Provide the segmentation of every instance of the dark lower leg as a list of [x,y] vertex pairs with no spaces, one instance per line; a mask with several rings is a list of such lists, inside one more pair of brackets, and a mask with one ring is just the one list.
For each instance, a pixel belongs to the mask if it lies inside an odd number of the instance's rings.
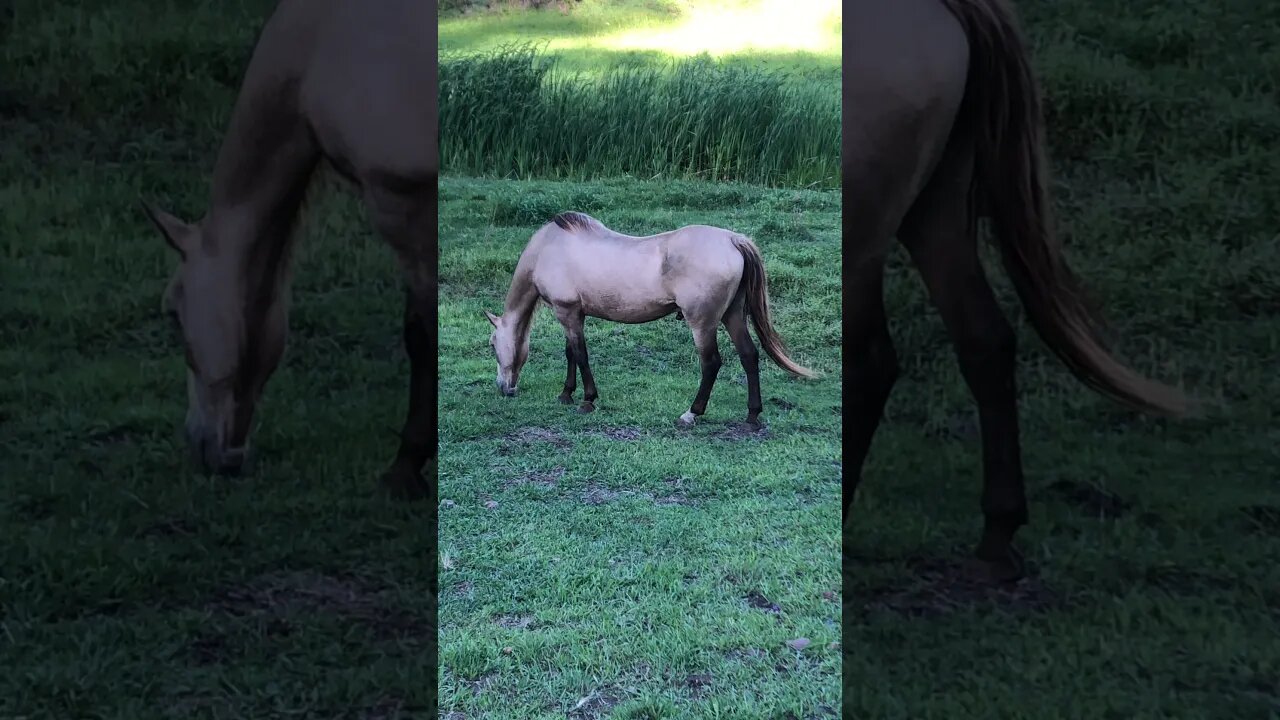
[[700,358],[701,380],[694,400],[690,408],[690,412],[697,416],[705,414],[710,395],[722,364],[721,357],[716,345],[713,341],[709,346],[700,351]]
[[974,291],[974,299],[966,317],[953,323],[959,326],[954,332],[961,370],[978,406],[983,451],[983,488],[981,502],[984,518],[984,530],[976,552],[980,560],[1011,565],[1007,571],[1021,571],[1020,562],[1011,543],[1017,530],[1027,523],[1028,513],[1021,459],[1015,376],[1016,354],[1016,336],[999,309],[989,287],[984,280]]
[[726,317],[725,325],[737,351],[747,379],[748,389],[748,411],[747,424],[758,426],[762,405],[759,376],[759,353],[748,332],[744,315],[740,312]]
[[406,420],[401,435],[401,441],[392,469],[385,478],[394,493],[414,500],[428,495],[433,484],[426,483],[420,475],[424,466],[436,458],[437,382],[432,372],[436,350],[435,323],[424,317],[420,305],[411,299],[407,302],[404,323],[404,342],[410,360],[409,407]]
[[567,374],[563,390],[559,397],[559,401],[564,404],[571,404],[573,401],[573,395],[576,389],[576,381],[577,369],[574,350],[570,341],[566,339],[566,345],[565,352],[567,364]]
[[593,410],[598,394],[594,377],[590,368],[588,352],[585,338],[582,333],[577,333],[573,339],[572,343],[574,347],[574,359],[581,373],[584,392],[584,402],[580,408],[580,412],[589,412]]
[[846,288],[859,287],[858,297],[853,304],[857,314],[846,321],[851,328],[846,345],[850,349],[845,356],[844,370],[849,398],[844,404],[846,425],[844,458],[848,466],[844,468],[842,517],[847,517],[875,433],[882,419],[884,408],[899,373],[898,359],[887,324],[881,289],[882,276],[878,271],[874,278],[859,278],[856,285],[846,284]]

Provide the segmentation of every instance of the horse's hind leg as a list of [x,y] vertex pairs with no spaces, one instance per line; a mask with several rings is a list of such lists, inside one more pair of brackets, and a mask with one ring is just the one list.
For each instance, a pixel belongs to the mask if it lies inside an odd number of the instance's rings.
[[564,392],[561,396],[562,401],[567,397],[571,403],[573,389],[569,385],[573,378],[575,364],[581,372],[584,392],[583,404],[578,408],[578,413],[589,413],[594,411],[598,393],[593,374],[590,369],[588,352],[584,334],[585,316],[579,307],[555,306],[553,311],[566,332],[566,353],[569,358],[569,373]]
[[404,343],[410,360],[409,407],[396,458],[383,477],[383,484],[393,496],[403,499],[420,499],[430,496],[435,484],[423,479],[423,467],[437,457],[437,376],[435,369],[438,341],[436,313],[438,258],[438,240],[434,215],[436,186],[435,179],[431,178],[412,188],[391,190],[376,186],[367,187],[365,197],[375,228],[397,253],[406,280],[406,302],[403,330]]
[[743,297],[737,297],[724,316],[722,321],[736,348],[747,379],[748,389],[748,410],[747,425],[759,426],[759,416],[762,410],[759,376],[759,352],[748,331]]
[[717,339],[718,319],[714,317],[705,317],[703,313],[685,314],[693,334],[695,345],[699,355],[701,374],[700,384],[690,409],[679,417],[677,424],[687,427],[694,425],[697,418],[705,413],[711,392],[722,364]]
[[1023,573],[1023,561],[1011,543],[1017,530],[1026,523],[1028,513],[1020,456],[1015,379],[1016,335],[999,307],[982,268],[977,252],[976,222],[967,200],[972,174],[972,156],[967,147],[951,148],[903,223],[899,236],[910,252],[955,347],[962,373],[978,406],[984,470],[982,500],[985,528],[976,553],[975,569],[990,580],[1012,580]]

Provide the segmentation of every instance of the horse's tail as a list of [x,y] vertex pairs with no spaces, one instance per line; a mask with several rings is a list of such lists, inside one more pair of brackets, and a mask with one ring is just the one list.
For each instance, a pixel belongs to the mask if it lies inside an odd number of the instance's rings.
[[1141,376],[1111,357],[1096,331],[1101,323],[1085,297],[1079,281],[1063,259],[1052,228],[1043,135],[1044,123],[1037,84],[1030,68],[1025,45],[1008,0],[942,0],[967,33],[970,49],[968,79],[959,122],[975,135],[975,178],[969,195],[974,218],[982,211],[988,214],[1006,271],[1037,333],[1080,381],[1107,397],[1143,411],[1175,416],[1187,413],[1188,401],[1179,391]]
[[762,257],[756,245],[749,239],[740,235],[733,235],[733,243],[744,259],[744,265],[742,285],[745,290],[747,312],[752,321],[761,345],[765,352],[779,367],[796,376],[810,378],[816,377],[816,373],[794,362],[787,354],[785,346],[772,324],[769,305],[767,279]]

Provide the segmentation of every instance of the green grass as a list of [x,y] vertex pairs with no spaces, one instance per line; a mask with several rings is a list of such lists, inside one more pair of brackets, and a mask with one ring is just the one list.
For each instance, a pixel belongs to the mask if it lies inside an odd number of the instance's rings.
[[550,59],[527,46],[440,63],[441,164],[447,171],[480,175],[578,179],[630,175],[650,179],[693,179],[789,186],[839,187],[839,88],[835,83],[789,83],[782,74],[717,63],[706,58],[672,63],[669,67],[621,66],[595,78],[557,72]]
[[1077,718],[1118,717],[1263,718],[1280,716],[1280,622],[1280,522],[1276,418],[1280,243],[1280,114],[1277,107],[1280,49],[1273,43],[1280,21],[1275,7],[1243,3],[1070,2],[1019,2],[1036,42],[1035,68],[1045,83],[1056,198],[1072,261],[1106,307],[1121,354],[1141,370],[1228,404],[1225,415],[1177,423],[1140,418],[1093,397],[1070,378],[1034,338],[998,270],[1000,297],[1021,330],[1020,399],[1032,524],[1020,536],[1035,574],[1013,595],[968,593],[941,574],[970,552],[980,530],[980,469],[974,410],[942,330],[900,253],[893,260],[886,295],[904,370],[872,450],[845,549],[852,565],[844,599],[845,712],[857,718]]
[[[441,399],[441,557],[441,708],[470,717],[557,718],[591,696],[577,717],[752,718],[833,714],[838,703],[838,631],[839,359],[838,194],[740,185],[616,180],[588,183],[513,182],[448,177],[442,181]],[[514,264],[533,231],[566,207],[587,210],[618,231],[644,235],[694,223],[713,223],[755,236],[766,258],[777,325],[798,360],[825,373],[818,381],[795,380],[766,362],[761,378],[768,436],[739,436],[733,427],[746,416],[746,394],[742,371],[727,337],[720,338],[725,365],[704,418],[692,432],[673,427],[697,388],[699,373],[689,329],[674,317],[636,326],[589,320],[586,333],[600,396],[596,413],[581,417],[555,400],[564,380],[563,331],[547,309],[539,310],[518,398],[502,398],[492,384],[496,367],[483,310],[500,312]],[[799,636],[813,643],[800,652],[784,645]]]
[[[182,358],[157,307],[172,258],[134,204],[143,193],[188,216],[203,209],[209,165],[266,2],[62,5],[20,0],[0,57],[0,609],[0,717],[141,717],[388,716],[399,703],[414,717],[429,695],[431,526],[422,512],[373,500],[373,479],[392,453],[405,402],[396,267],[350,198],[318,197],[298,266],[291,350],[262,407],[259,475],[234,483],[193,476],[181,462]],[[901,255],[894,255],[886,291],[904,371],[873,449],[847,552],[857,567],[844,603],[845,708],[865,718],[1062,717],[1276,717],[1280,487],[1276,485],[1280,179],[1279,51],[1274,3],[1020,2],[1036,41],[1035,68],[1045,82],[1058,203],[1073,263],[1106,304],[1124,355],[1139,368],[1229,403],[1227,416],[1187,422],[1141,420],[1087,394],[1038,346],[1000,275],[997,289],[1021,333],[1020,383],[1032,524],[1021,537],[1036,574],[1012,599],[959,593],[935,572],[967,554],[978,530],[979,469],[973,410],[939,323]],[[734,185],[602,179],[579,184],[449,178],[444,183],[444,353],[446,488],[442,525],[450,566],[441,574],[445,702],[510,718],[517,698],[535,698],[534,712],[561,717],[584,696],[589,714],[616,700],[613,717],[775,717],[766,707],[810,717],[835,701],[834,611],[821,593],[834,587],[834,457],[838,327],[808,296],[834,247],[835,195]],[[690,339],[675,320],[636,327],[589,326],[603,399],[600,413],[581,419],[551,402],[563,370],[557,326],[543,314],[520,399],[493,398],[481,308],[494,309],[521,241],[550,211],[587,209],[622,231],[662,230],[683,222],[716,222],[757,235],[774,274],[782,329],[801,358],[829,371],[820,383],[794,382],[771,368],[762,379],[772,437],[761,442],[712,438],[746,404],[731,350],[704,427],[680,436],[669,425],[688,402],[697,378]],[[546,428],[505,456],[495,450],[522,427]],[[741,600],[753,588],[781,608],[780,619]],[[582,68],[607,67],[612,50],[574,60]],[[797,654],[779,643],[802,634],[814,643]],[[622,441],[591,432],[623,427]]]
[[[564,70],[593,76],[605,73],[619,66],[662,65],[673,59],[706,53],[730,65],[757,70],[779,70],[803,77],[818,77],[838,86],[840,75],[839,5],[829,0],[819,8],[833,10],[835,17],[814,17],[791,11],[789,17],[804,16],[801,27],[815,36],[802,41],[785,37],[767,15],[760,13],[760,0],[581,0],[563,5],[569,10],[549,9],[534,12],[503,10],[501,0],[497,1],[498,11],[443,12],[438,28],[441,56],[492,52],[507,46],[535,42],[557,55]],[[676,42],[684,29],[693,29],[694,42]]]

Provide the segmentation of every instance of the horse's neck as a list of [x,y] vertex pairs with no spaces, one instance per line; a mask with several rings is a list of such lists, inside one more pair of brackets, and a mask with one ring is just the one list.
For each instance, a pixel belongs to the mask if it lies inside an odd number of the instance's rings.
[[536,287],[532,280],[532,273],[521,263],[514,274],[504,305],[503,315],[516,320],[516,328],[520,334],[528,332],[539,295]]
[[220,252],[275,255],[268,246],[286,243],[302,204],[319,155],[296,111],[296,95],[290,96],[290,88],[266,89],[253,87],[247,82],[233,109],[214,169],[209,212],[212,223],[227,229],[216,236]]

